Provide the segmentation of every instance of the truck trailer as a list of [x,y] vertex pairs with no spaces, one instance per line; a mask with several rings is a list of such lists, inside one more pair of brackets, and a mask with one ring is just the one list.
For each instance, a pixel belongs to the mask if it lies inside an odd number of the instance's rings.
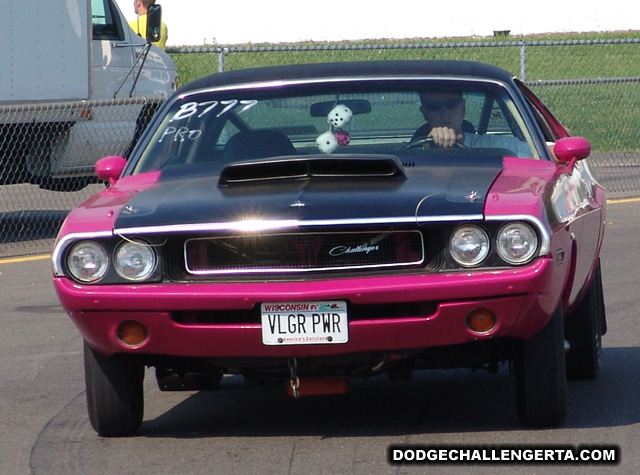
[[[114,0],[68,0],[64,2],[41,2],[34,0],[4,0],[0,17],[0,60],[3,66],[0,72],[0,184],[33,183],[45,188],[63,191],[82,188],[93,179],[94,164],[101,156],[112,154],[127,155],[147,116],[177,87],[176,66],[169,55],[132,31]],[[150,15],[149,30],[154,27]],[[154,16],[159,23],[159,14]]]

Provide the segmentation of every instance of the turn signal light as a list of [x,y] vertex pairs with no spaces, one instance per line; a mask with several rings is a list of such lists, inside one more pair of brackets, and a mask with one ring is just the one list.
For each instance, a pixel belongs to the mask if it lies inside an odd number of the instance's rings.
[[117,336],[120,342],[125,345],[131,347],[137,347],[143,344],[148,339],[148,331],[144,325],[136,321],[127,321],[120,324],[117,331]]
[[466,321],[468,328],[477,333],[487,333],[493,330],[497,324],[497,318],[493,312],[486,309],[480,308],[474,310],[467,315]]

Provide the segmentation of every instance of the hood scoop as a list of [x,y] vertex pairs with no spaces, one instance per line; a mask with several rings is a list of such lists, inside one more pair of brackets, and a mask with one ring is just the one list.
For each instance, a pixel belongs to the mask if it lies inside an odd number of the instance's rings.
[[229,164],[222,170],[219,182],[220,186],[252,182],[279,180],[292,180],[318,178],[354,178],[358,177],[369,178],[395,178],[406,179],[400,159],[393,155],[357,156],[346,154],[336,154],[329,156],[313,156],[297,158],[286,157],[237,162]]

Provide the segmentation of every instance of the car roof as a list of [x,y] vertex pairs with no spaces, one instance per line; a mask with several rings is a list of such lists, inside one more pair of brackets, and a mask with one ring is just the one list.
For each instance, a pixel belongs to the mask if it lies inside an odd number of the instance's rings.
[[484,63],[465,61],[427,60],[412,60],[410,61],[369,61],[302,64],[264,67],[229,71],[215,74],[198,79],[182,87],[178,93],[210,88],[225,87],[241,84],[267,82],[282,80],[331,79],[342,77],[383,78],[397,76],[456,76],[468,78],[489,79],[510,82],[513,76],[503,69]]

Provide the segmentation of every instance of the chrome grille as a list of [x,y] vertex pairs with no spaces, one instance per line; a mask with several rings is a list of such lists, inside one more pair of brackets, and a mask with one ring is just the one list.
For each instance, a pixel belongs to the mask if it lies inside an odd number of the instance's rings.
[[185,267],[190,274],[197,275],[279,273],[314,272],[336,270],[385,268],[420,266],[426,261],[422,233],[418,231],[390,231],[372,232],[365,232],[281,233],[199,238],[187,240],[184,245]]

